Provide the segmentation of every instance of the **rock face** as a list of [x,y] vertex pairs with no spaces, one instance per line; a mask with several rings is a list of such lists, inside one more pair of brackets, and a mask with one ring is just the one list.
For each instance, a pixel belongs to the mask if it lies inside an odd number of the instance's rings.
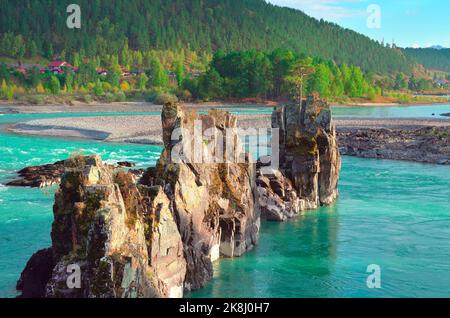
[[[176,104],[165,104],[162,114],[163,134],[165,148],[155,170],[155,177],[145,177],[155,184],[162,186],[170,200],[182,239],[187,266],[185,289],[192,290],[203,287],[213,276],[212,262],[221,256],[230,257],[240,256],[255,245],[258,241],[260,224],[260,213],[255,201],[255,165],[250,163],[237,163],[238,150],[240,150],[240,143],[236,131],[236,117],[228,113],[215,110],[206,115],[201,115],[183,110],[181,106]],[[197,144],[197,150],[193,150],[191,158],[184,156],[177,161],[173,154],[184,147],[190,148]],[[224,141],[218,136],[223,136],[232,141],[230,152],[222,154],[217,146]],[[198,140],[192,133],[200,122],[201,127],[198,132],[203,139]],[[222,157],[213,163],[204,160]],[[196,152],[200,156],[195,158]]]
[[316,94],[311,94],[302,105],[290,104],[278,107],[272,115],[272,127],[280,129],[280,170],[265,176],[260,173],[257,180],[258,186],[259,200],[261,207],[262,215],[269,220],[283,221],[298,215],[301,211],[315,209],[322,205],[330,205],[337,199],[338,193],[337,188],[341,165],[341,160],[337,143],[335,128],[332,122],[330,106]]
[[[54,217],[52,228],[52,248],[33,256],[23,273],[17,288],[23,291],[23,297],[89,298],[132,297],[181,297],[186,269],[181,240],[172,214],[168,212],[168,198],[158,189],[143,189],[149,192],[145,200],[134,183],[131,175],[124,172],[115,173],[113,169],[103,164],[98,156],[74,158],[65,162],[66,171],[62,179],[60,187],[55,196]],[[45,265],[39,271],[39,285],[34,277],[36,270],[34,264],[41,264]],[[78,284],[75,276],[78,270],[80,275]],[[52,269],[50,277],[47,277],[49,267]],[[38,289],[28,292],[34,286]]]
[[16,285],[16,289],[21,292],[21,298],[43,298],[46,286],[52,275],[52,272],[55,265],[53,259],[52,247],[47,249],[44,249],[37,252],[31,257],[22,273],[20,278]]

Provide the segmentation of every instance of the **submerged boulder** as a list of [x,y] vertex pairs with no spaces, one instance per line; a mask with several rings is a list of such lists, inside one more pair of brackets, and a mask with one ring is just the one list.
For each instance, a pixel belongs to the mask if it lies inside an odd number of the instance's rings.
[[258,191],[262,214],[266,219],[271,220],[283,221],[298,215],[301,211],[315,209],[322,205],[330,205],[338,198],[337,188],[341,165],[341,160],[337,143],[335,127],[332,121],[331,111],[329,105],[319,98],[318,94],[312,94],[300,105],[293,103],[277,107],[272,116],[272,127],[280,129],[280,165],[279,170],[274,171],[269,175],[258,174]]

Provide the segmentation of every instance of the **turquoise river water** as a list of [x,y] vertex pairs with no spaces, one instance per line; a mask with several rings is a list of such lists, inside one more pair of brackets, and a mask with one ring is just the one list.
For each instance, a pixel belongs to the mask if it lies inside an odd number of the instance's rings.
[[[450,167],[433,165],[344,157],[340,185],[341,196],[335,206],[308,213],[295,221],[280,223],[262,222],[260,246],[239,259],[224,259],[215,264],[215,278],[205,289],[187,295],[187,297],[417,297],[450,297]],[[23,136],[0,133],[0,297],[12,297],[16,295],[15,284],[26,262],[35,251],[49,246],[54,188],[44,189],[11,188],[1,185],[14,176],[14,172],[26,166],[48,163],[67,158],[73,152],[101,154],[102,158],[111,162],[127,160],[146,166],[154,165],[162,149],[154,146],[122,144]],[[89,116],[93,114],[9,115],[0,115],[0,125],[29,119],[62,116]],[[381,267],[381,289],[368,289],[366,268],[372,263]],[[429,107],[425,112],[443,113],[450,111],[450,106]],[[337,115],[358,116],[358,110],[339,109]],[[410,117],[428,117],[421,108],[409,108],[408,112],[418,114]],[[384,107],[378,114],[387,114]]]

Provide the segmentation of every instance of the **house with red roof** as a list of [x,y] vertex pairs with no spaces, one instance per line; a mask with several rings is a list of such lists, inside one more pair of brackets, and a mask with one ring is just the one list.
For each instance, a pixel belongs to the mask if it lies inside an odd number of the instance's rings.
[[64,61],[63,61],[56,60],[49,63],[48,67],[49,69],[58,68],[63,68],[61,67],[66,66],[67,63]]
[[19,67],[15,69],[15,72],[23,74],[26,74],[27,72],[27,70],[26,69],[22,67]]
[[56,75],[60,74],[64,74],[64,69],[62,68],[67,68],[75,72],[77,70],[72,65],[64,61],[58,60],[56,60],[49,63],[47,68],[49,72]]

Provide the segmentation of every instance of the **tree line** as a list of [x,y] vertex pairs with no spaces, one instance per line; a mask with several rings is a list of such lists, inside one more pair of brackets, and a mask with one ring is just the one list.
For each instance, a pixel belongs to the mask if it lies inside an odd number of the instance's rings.
[[[109,93],[125,93],[138,92],[145,93],[144,98],[152,101],[160,95],[187,100],[243,99],[247,98],[272,99],[300,98],[306,94],[315,91],[325,98],[332,100],[351,98],[364,98],[373,100],[391,90],[402,91],[424,91],[432,88],[433,84],[431,80],[406,75],[400,72],[395,76],[386,75],[382,76],[371,71],[363,71],[359,66],[336,63],[332,61],[297,53],[288,49],[279,49],[269,52],[255,50],[227,52],[220,50],[212,56],[182,49],[176,51],[150,50],[146,52],[131,50],[126,42],[118,54],[108,54],[101,56],[87,57],[82,50],[73,54],[73,58],[68,60],[76,69],[63,67],[64,72],[56,75],[48,71],[44,72],[35,66],[25,74],[16,71],[4,63],[0,63],[0,79],[2,95],[4,99],[11,99],[15,93],[29,92],[41,94],[82,93],[102,97]],[[128,76],[124,76],[124,70],[128,70]],[[135,70],[132,77],[130,71]],[[119,99],[125,99],[121,94]]]
[[253,50],[227,53],[220,51],[215,54],[207,71],[197,79],[186,79],[182,85],[191,92],[194,97],[202,99],[218,99],[227,97],[242,98],[255,97],[265,99],[273,99],[286,98],[295,94],[301,84],[301,92],[305,94],[315,91],[325,98],[340,98],[345,96],[353,98],[360,97],[374,98],[382,93],[382,89],[377,83],[373,72],[363,72],[360,67],[346,64],[338,65],[334,62],[295,53],[286,49],[279,49],[269,53]]

